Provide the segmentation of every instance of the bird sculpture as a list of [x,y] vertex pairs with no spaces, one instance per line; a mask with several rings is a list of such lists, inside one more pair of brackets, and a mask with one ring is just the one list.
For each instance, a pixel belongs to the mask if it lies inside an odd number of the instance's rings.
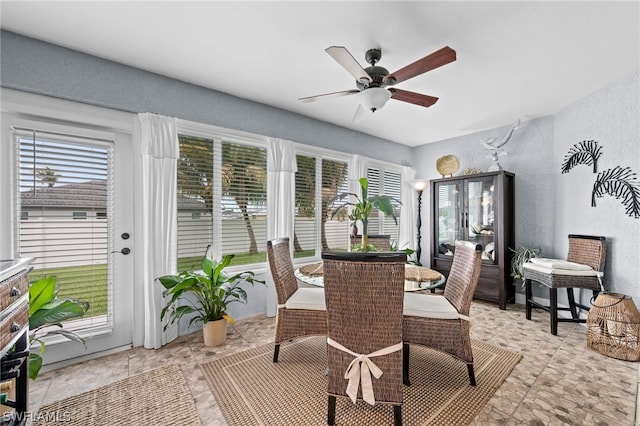
[[484,149],[488,150],[493,151],[489,157],[492,158],[494,163],[489,167],[488,171],[495,171],[502,170],[502,166],[498,162],[499,157],[506,155],[506,151],[501,149],[510,139],[514,131],[520,128],[520,118],[510,129],[504,137],[500,140],[496,137],[491,137],[482,139],[481,143]]

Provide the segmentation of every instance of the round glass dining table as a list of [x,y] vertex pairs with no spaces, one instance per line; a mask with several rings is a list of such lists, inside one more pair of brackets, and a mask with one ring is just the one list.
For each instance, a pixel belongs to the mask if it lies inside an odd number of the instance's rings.
[[[405,264],[405,286],[404,291],[409,292],[414,291],[433,290],[445,284],[445,276],[434,270],[420,266]],[[313,286],[324,287],[322,262],[318,262],[313,264],[305,265],[296,269],[294,273],[297,279],[305,283]]]

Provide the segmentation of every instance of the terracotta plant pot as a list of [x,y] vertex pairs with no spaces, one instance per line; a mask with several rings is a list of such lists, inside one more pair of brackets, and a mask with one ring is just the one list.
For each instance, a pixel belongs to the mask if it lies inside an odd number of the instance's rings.
[[228,323],[226,319],[222,319],[215,321],[210,321],[203,325],[203,330],[204,342],[205,346],[216,346],[220,345],[224,343],[226,339],[227,325]]

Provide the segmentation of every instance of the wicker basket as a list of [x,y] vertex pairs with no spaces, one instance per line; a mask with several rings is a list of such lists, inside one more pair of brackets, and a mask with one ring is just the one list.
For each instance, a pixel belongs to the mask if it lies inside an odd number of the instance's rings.
[[604,292],[599,294],[590,309],[587,320],[587,346],[592,349],[606,356],[629,361],[640,361],[640,314],[631,297],[621,294]]

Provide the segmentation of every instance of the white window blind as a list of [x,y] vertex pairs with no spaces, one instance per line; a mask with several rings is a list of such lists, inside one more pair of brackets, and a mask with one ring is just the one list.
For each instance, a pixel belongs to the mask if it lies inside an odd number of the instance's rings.
[[348,166],[347,162],[324,159],[322,161],[322,184],[321,188],[322,208],[321,245],[323,249],[347,251],[349,246],[349,222],[336,216],[333,220],[330,217],[331,213],[328,208],[328,202],[339,193],[349,192],[348,171]]
[[178,190],[178,270],[197,268],[210,243],[219,255],[234,254],[233,264],[260,263],[266,261],[266,148],[249,144],[179,134],[180,153],[177,182]]
[[110,283],[111,269],[108,261],[113,207],[112,167],[112,141],[99,140],[69,135],[22,129],[15,129],[13,134],[17,145],[18,180],[17,193],[18,243],[20,256],[35,258],[30,276],[32,281],[48,276],[55,276],[60,287],[59,296],[72,298],[90,303],[89,310],[82,319],[71,321],[64,326],[68,329],[81,330],[111,324],[111,313],[112,287]]
[[[191,136],[179,135],[179,141],[180,155],[177,164],[177,179],[178,245],[177,249],[178,265],[177,270],[198,269],[207,247],[213,240],[212,198],[213,194],[213,140]],[[194,219],[199,215],[200,219]]]
[[222,218],[222,254],[236,254],[238,263],[257,263],[266,261],[267,221],[266,215],[267,185],[267,152],[265,148],[237,143],[222,142],[222,208],[221,212],[231,212]]
[[[368,196],[385,195],[395,198],[397,200],[402,200],[402,180],[401,173],[380,168],[369,168],[367,175],[369,181]],[[401,205],[394,203],[394,211],[398,224],[394,221],[393,217],[387,216],[376,210],[371,213],[369,224],[369,234],[390,235],[392,245],[397,245],[399,235],[399,222]]]
[[299,258],[315,256],[318,245],[318,224],[316,212],[317,212],[317,189],[318,183],[316,179],[318,167],[318,161],[314,156],[296,155],[297,171],[295,177],[295,212],[293,245],[294,253],[294,257]]
[[294,257],[298,258],[319,256],[321,250],[326,249],[346,251],[349,243],[348,238],[349,223],[345,217],[338,217],[331,219],[331,212],[328,208],[328,202],[340,192],[348,192],[348,166],[346,162],[320,158],[320,156],[297,155],[298,172],[296,174],[296,207],[294,245]]

